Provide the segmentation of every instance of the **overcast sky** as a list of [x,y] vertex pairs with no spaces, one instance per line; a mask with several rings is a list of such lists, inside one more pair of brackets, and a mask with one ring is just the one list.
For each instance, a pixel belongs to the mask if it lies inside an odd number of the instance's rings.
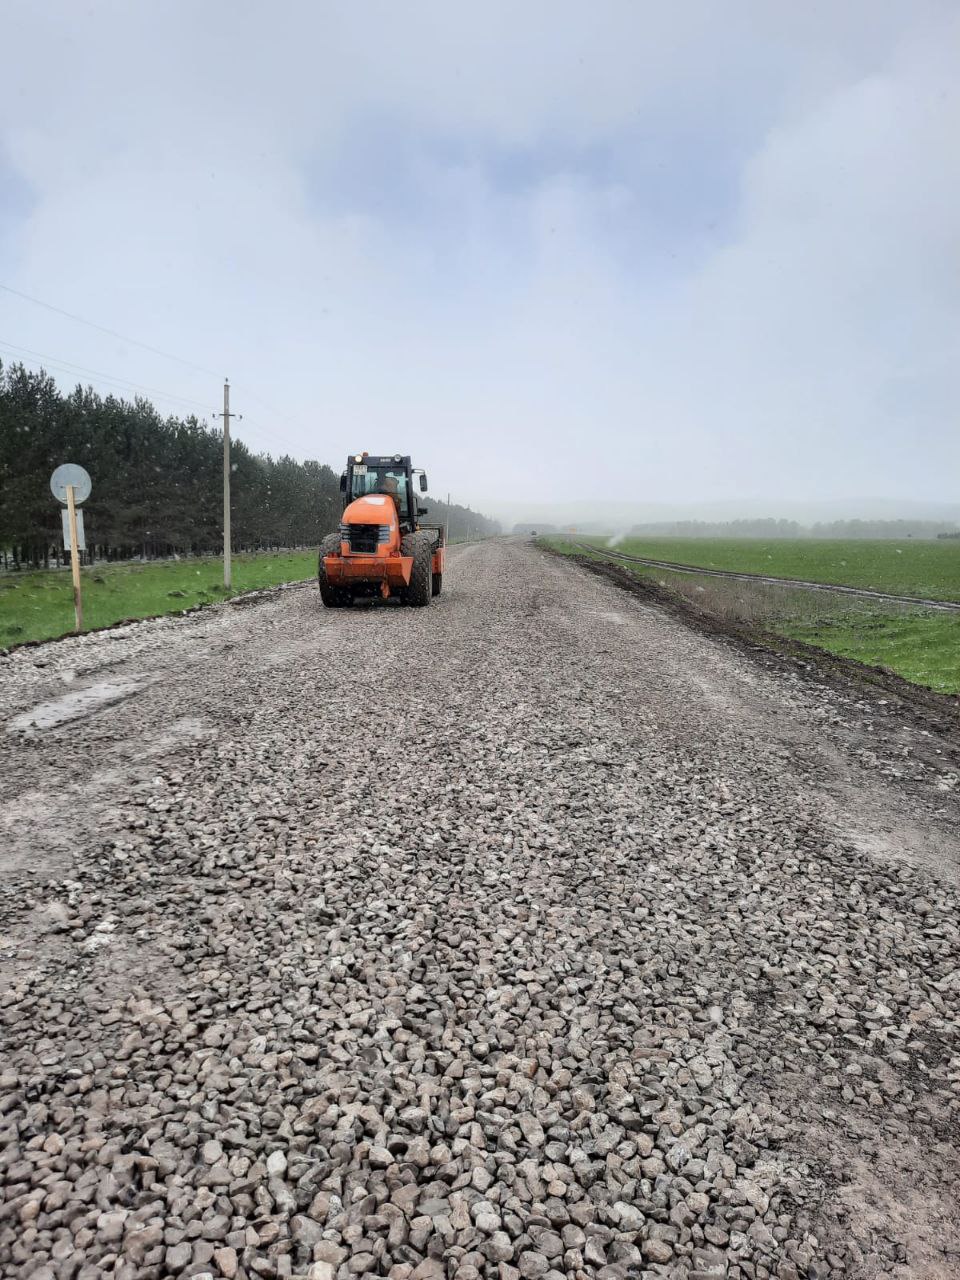
[[[929,0],[643,2],[636,0],[300,3],[4,0],[0,97],[0,283],[202,366],[209,374],[162,358],[0,290],[0,358],[45,365],[69,386],[71,363],[193,402],[153,398],[163,411],[216,410],[224,373],[234,382],[239,435],[255,448],[340,464],[348,450],[407,451],[431,473],[431,490],[516,515],[526,500],[763,504],[772,511],[808,499],[954,500],[960,488],[960,5]],[[103,392],[125,388],[84,373]]]

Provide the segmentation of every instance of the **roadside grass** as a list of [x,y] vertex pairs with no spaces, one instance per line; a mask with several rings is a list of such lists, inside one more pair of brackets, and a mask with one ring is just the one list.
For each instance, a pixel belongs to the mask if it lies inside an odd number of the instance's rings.
[[[728,623],[774,633],[868,665],[882,667],[918,685],[943,693],[960,693],[960,615],[940,613],[918,607],[892,605],[780,585],[716,579],[618,562],[621,568],[664,589],[703,612]],[[544,544],[561,553],[586,555],[581,547],[560,539],[543,539]],[[722,566],[750,572],[765,572],[750,564]],[[666,556],[650,551],[651,557],[690,561],[685,555]],[[903,594],[930,594],[911,585]],[[593,557],[610,564],[609,557]],[[633,549],[628,554],[647,554]],[[857,582],[849,585],[876,585]]]
[[[936,599],[960,600],[960,540],[929,540],[905,538],[900,540],[740,539],[671,538],[629,538],[615,543],[615,549],[626,554],[705,567],[839,584]],[[583,540],[601,547],[608,546],[609,539],[591,538]]]
[[[241,554],[233,557],[233,590],[227,593],[222,583],[222,559],[215,557],[114,565],[100,564],[81,570],[85,633],[125,620],[175,613],[253,590],[313,577],[316,571],[316,551],[290,552]],[[74,631],[72,580],[69,569],[0,574],[0,647],[9,648],[21,643],[55,638]]]
[[854,619],[841,617],[814,622],[786,621],[782,627],[784,634],[837,655],[892,671],[910,681],[942,693],[960,693],[960,619],[956,616],[918,612],[905,612],[898,615],[877,613]]

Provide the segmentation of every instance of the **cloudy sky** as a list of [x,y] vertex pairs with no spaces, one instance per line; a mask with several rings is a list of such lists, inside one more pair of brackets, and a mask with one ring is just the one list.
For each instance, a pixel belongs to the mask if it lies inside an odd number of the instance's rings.
[[[0,357],[48,367],[63,384],[86,380],[106,391],[148,386],[164,411],[216,410],[223,374],[234,384],[239,434],[255,448],[338,463],[348,450],[408,451],[431,473],[432,489],[515,516],[527,502],[763,506],[775,514],[801,500],[956,500],[960,487],[960,7],[937,0],[790,0],[441,2],[197,0],[4,0],[0,111],[0,327]],[[104,326],[110,335],[27,301],[10,288]],[[182,357],[166,360],[124,338]]]

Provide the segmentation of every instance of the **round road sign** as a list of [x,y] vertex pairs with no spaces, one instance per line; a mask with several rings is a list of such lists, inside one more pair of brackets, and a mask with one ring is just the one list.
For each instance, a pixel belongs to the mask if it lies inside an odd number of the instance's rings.
[[74,485],[74,501],[79,505],[89,497],[92,486],[91,478],[84,468],[75,464],[63,464],[54,471],[50,480],[50,486],[54,497],[61,503],[67,503],[67,485]]

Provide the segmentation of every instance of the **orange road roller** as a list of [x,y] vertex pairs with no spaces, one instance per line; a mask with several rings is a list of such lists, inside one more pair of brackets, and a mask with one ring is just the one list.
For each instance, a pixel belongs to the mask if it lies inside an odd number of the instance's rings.
[[344,505],[339,531],[326,537],[320,547],[318,574],[320,594],[326,607],[342,607],[364,597],[398,598],[402,603],[422,607],[441,592],[445,555],[444,527],[424,524],[421,520],[428,508],[419,504],[414,477],[418,478],[419,492],[427,491],[426,472],[412,467],[409,455],[374,456],[362,452],[350,456],[339,482]]

